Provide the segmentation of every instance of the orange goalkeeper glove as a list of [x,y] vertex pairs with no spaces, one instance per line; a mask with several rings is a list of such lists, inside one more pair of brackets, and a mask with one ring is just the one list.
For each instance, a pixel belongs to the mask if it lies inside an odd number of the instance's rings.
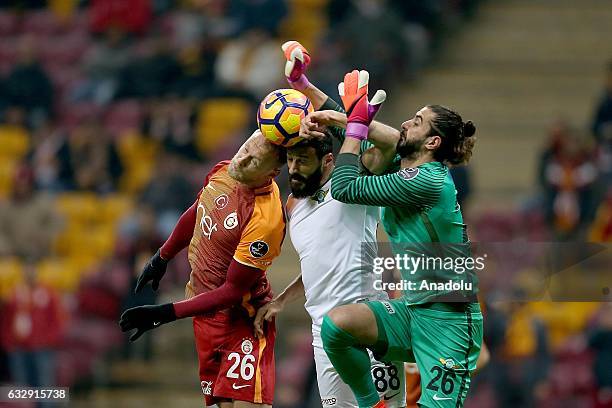
[[285,67],[285,75],[292,88],[297,90],[302,91],[308,87],[310,83],[304,73],[311,60],[309,53],[298,41],[289,41],[284,43],[281,47],[287,60]]
[[386,93],[382,90],[377,91],[371,101],[368,101],[368,95],[369,73],[363,70],[360,71],[354,70],[345,75],[344,80],[338,86],[339,93],[343,103],[347,116],[347,120],[346,137],[352,137],[361,140],[367,139],[368,128],[386,98]]

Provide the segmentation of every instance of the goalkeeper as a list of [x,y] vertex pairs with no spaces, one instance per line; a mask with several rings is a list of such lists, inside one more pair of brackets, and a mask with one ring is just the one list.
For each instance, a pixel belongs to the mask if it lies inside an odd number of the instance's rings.
[[[457,258],[469,255],[467,232],[456,198],[456,190],[447,166],[466,163],[471,156],[475,140],[475,128],[471,121],[464,122],[457,113],[438,105],[427,105],[402,124],[400,131],[371,120],[386,96],[379,91],[370,104],[367,99],[369,78],[367,72],[352,71],[338,87],[348,115],[340,114],[341,108],[328,99],[325,104],[334,111],[315,112],[304,119],[302,127],[304,137],[317,136],[324,126],[346,126],[346,137],[337,160],[332,182],[332,196],[339,201],[383,207],[382,221],[396,255],[426,253],[431,256],[440,254]],[[409,272],[401,270],[403,279],[416,285],[414,290],[407,290],[399,300],[346,305],[334,309],[323,319],[322,336],[325,350],[337,371],[355,394],[360,407],[383,407],[370,376],[367,348],[383,361],[416,361],[422,376],[422,393],[418,405],[430,407],[463,406],[470,383],[470,372],[474,370],[482,342],[482,317],[476,298],[475,279],[471,273],[460,274],[453,270],[422,270]],[[379,173],[383,167],[385,175],[360,177],[359,168],[364,165],[364,156],[359,156],[369,132],[377,135],[371,140],[395,140],[394,154],[377,154],[373,173]],[[438,285],[447,282],[472,286],[472,290],[458,291]],[[443,247],[438,244],[454,244]]]

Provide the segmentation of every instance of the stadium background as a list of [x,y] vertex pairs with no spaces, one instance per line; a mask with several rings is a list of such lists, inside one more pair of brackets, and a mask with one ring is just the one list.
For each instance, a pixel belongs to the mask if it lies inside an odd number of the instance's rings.
[[[344,72],[357,66],[369,69],[375,88],[386,87],[389,96],[381,119],[397,126],[425,103],[448,104],[476,123],[479,140],[470,167],[457,169],[454,174],[474,241],[580,241],[609,242],[612,236],[612,191],[610,184],[612,125],[612,3],[605,0],[430,0],[96,0],[4,1],[0,14],[0,383],[15,384],[21,378],[38,374],[42,381],[72,387],[72,406],[104,407],[195,406],[201,401],[190,321],[181,321],[163,327],[130,346],[116,324],[120,310],[133,305],[180,299],[189,268],[182,254],[172,264],[159,294],[130,295],[139,269],[167,235],[182,211],[191,203],[208,169],[218,160],[229,158],[254,127],[256,102],[270,90],[283,86],[281,42],[297,38],[312,51],[316,63],[308,76],[332,96]],[[486,305],[485,338],[492,356],[489,366],[476,380],[467,407],[612,406],[612,315],[609,304],[585,303],[519,302]],[[277,349],[277,407],[319,407],[314,387],[308,316],[298,303],[280,316]],[[297,258],[287,238],[282,255],[268,273],[276,291],[281,290],[299,271]],[[33,290],[41,304],[32,324],[8,324],[24,291]],[[286,191],[286,176],[277,181]]]

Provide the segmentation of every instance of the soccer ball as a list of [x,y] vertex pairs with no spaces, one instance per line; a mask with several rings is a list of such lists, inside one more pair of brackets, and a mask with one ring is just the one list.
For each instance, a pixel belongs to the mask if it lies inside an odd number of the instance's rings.
[[286,147],[291,147],[303,139],[299,136],[300,122],[306,115],[314,110],[314,109],[309,99],[299,91],[291,89],[280,89],[272,92],[263,99],[259,107],[257,117],[258,126],[263,135],[272,143]]

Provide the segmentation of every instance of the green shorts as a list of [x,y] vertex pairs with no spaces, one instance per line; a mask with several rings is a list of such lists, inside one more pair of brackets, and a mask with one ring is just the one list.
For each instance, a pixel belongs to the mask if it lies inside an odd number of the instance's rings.
[[375,357],[381,361],[395,361],[416,362],[421,376],[421,396],[418,402],[423,407],[462,407],[470,385],[470,372],[474,370],[481,349],[483,333],[482,318],[479,305],[475,303],[461,305],[436,303],[424,305],[407,305],[402,298],[388,301],[376,301],[366,303],[374,313],[378,324],[379,340],[374,351]]

